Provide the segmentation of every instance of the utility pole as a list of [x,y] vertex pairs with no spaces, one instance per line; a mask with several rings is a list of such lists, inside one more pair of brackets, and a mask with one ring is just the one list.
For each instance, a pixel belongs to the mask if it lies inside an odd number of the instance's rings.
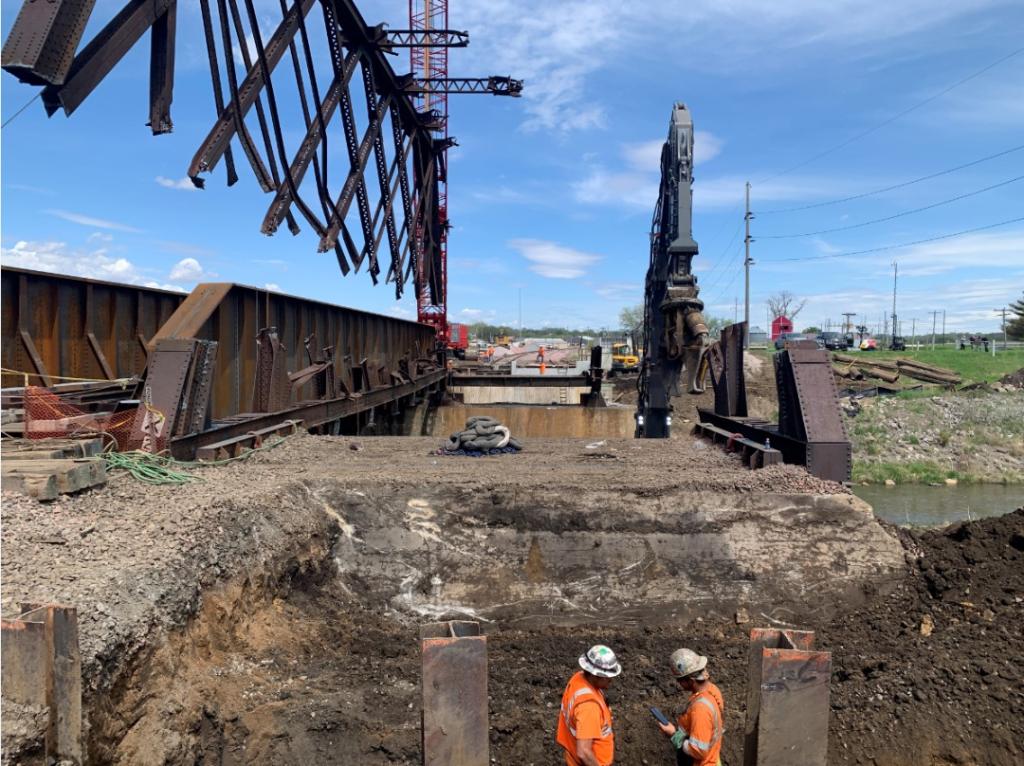
[[936,338],[935,336],[936,330],[936,325],[937,315],[941,312],[935,311],[930,311],[933,318],[933,328],[931,346],[934,351]]
[[852,321],[852,317],[855,316],[855,312],[844,312],[842,315],[845,320],[843,331],[847,334],[852,335],[853,328]]
[[916,318],[912,318],[912,334],[911,336],[912,342],[917,342],[913,339],[916,337]]
[[946,341],[946,310],[944,309],[942,313],[943,315],[942,329],[943,345],[945,345]]
[[897,289],[898,263],[893,260],[894,274],[893,295],[892,318],[892,334],[890,342],[890,348],[892,348],[895,343],[895,339],[898,334],[897,323],[897,316],[896,303]]
[[1008,339],[1007,332],[1006,315],[1008,310],[1007,306],[1002,308],[993,310],[997,313],[1001,314],[1002,320],[1002,327],[1004,338],[1004,344],[1003,346],[1004,350],[1008,350]]
[[750,267],[753,263],[750,256],[750,244],[752,241],[750,234],[750,221],[753,217],[750,210],[750,191],[751,185],[749,181],[746,184],[745,238],[745,258],[744,262],[745,278],[745,316],[746,330],[744,336],[744,349],[749,348],[750,308]]
[[734,297],[734,323],[738,322],[738,297]]

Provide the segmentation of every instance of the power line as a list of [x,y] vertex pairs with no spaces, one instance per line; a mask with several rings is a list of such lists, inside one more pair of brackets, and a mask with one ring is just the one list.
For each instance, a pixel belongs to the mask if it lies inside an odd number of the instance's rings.
[[757,215],[766,215],[796,212],[844,203],[907,187],[924,181],[929,180],[980,164],[1006,155],[1024,149],[1024,143],[1006,150],[951,168],[887,187],[842,198],[802,206],[764,211],[757,211]]
[[736,230],[727,244],[719,255],[714,261],[711,271],[707,274],[707,278],[709,281],[714,274],[725,261],[725,256],[738,236],[743,225],[742,220],[737,226]]
[[813,256],[796,257],[779,259],[771,262],[782,262],[816,260],[845,257],[891,250],[947,239],[963,235],[1000,227],[1019,222],[1024,221],[1024,216],[1003,221],[983,226],[910,242],[867,249],[863,250]]
[[28,101],[12,115],[0,125],[0,129],[6,128],[7,126],[23,112],[37,99],[42,95],[42,89]]
[[907,108],[893,116],[853,136],[830,148],[818,153],[803,161],[770,176],[760,179],[757,183],[764,183],[791,172],[835,152],[856,141],[869,135],[914,111],[928,104],[964,84],[976,78],[1004,62],[1024,52],[1024,46],[1008,54],[952,84],[935,94]]
[[846,226],[809,232],[775,235],[759,235],[759,239],[784,239],[797,238],[845,231],[892,220],[936,208],[998,188],[1011,184],[1024,179],[1024,174],[974,191],[969,192],[925,206],[910,210],[904,211],[885,217],[862,222]]

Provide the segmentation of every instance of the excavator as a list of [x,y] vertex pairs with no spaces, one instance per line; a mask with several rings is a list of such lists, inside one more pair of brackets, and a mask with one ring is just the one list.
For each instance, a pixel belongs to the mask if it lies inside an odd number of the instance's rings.
[[639,438],[669,438],[672,424],[671,397],[679,393],[680,377],[686,371],[686,390],[692,394],[702,393],[710,341],[696,278],[690,265],[699,248],[692,236],[693,120],[685,104],[676,101],[672,110],[667,141],[663,145],[661,159],[661,182],[652,222],[650,260],[645,282],[643,357],[640,366],[635,436]]

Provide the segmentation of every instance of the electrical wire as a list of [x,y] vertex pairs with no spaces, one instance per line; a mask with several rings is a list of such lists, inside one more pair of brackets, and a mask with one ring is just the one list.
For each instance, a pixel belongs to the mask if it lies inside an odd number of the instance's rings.
[[914,111],[934,101],[958,87],[978,77],[1008,60],[1024,52],[1024,47],[1021,47],[963,78],[933,95],[913,105],[869,128],[837,144],[779,172],[761,179],[755,183],[764,183],[796,170],[837,151],[869,135]]
[[758,239],[789,239],[826,234],[845,231],[885,222],[939,207],[1017,182],[1024,179],[1024,174],[992,185],[928,205],[914,209],[900,212],[889,216],[840,227],[801,233],[759,235]]
[[802,206],[787,208],[755,211],[758,216],[788,213],[801,211],[834,205],[865,198],[910,186],[980,164],[1024,149],[1024,143],[1011,148],[961,165],[890,186],[846,197]]
[[222,465],[246,459],[256,453],[274,448],[285,441],[287,437],[281,437],[257,447],[248,449],[240,455],[216,461],[179,461],[165,454],[157,454],[141,451],[118,452],[111,450],[104,452],[102,456],[108,470],[123,470],[140,482],[155,485],[179,485],[194,481],[202,481],[201,477],[176,469],[190,469]]
[[781,262],[804,261],[837,258],[880,252],[908,247],[952,238],[963,235],[992,229],[1024,221],[1024,216],[960,231],[905,243],[884,246],[855,251],[820,255],[785,258],[769,261],[773,263]]

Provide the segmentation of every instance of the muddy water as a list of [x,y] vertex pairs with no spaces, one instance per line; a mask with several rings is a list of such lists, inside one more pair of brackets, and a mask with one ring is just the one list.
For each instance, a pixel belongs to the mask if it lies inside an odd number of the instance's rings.
[[872,506],[876,516],[886,521],[904,526],[927,527],[936,527],[959,521],[999,516],[1024,506],[1024,486],[1017,485],[967,484],[936,487],[908,484],[893,486],[874,485],[853,487],[854,493]]
[[453,404],[437,408],[432,436],[447,437],[452,433],[463,429],[466,419],[471,416],[484,415],[496,418],[506,425],[517,438],[626,438],[634,436],[633,407],[618,407],[590,408],[575,406],[498,405],[494,404],[478,405]]

